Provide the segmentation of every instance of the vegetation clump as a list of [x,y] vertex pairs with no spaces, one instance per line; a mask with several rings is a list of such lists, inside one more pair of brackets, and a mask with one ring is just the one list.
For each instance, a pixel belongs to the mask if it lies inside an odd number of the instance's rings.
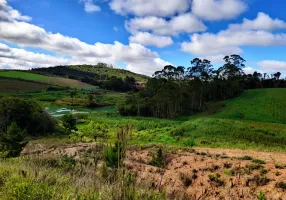
[[265,164],[265,161],[263,160],[257,159],[253,159],[252,162],[254,163],[261,164]]
[[276,187],[281,189],[286,190],[286,182],[278,182],[276,185]]
[[151,165],[158,167],[164,168],[166,164],[166,155],[164,153],[162,148],[160,147],[157,151],[156,155],[154,155],[153,154],[152,159],[149,163]]
[[53,119],[34,101],[20,98],[12,97],[5,97],[0,99],[0,131],[6,132],[11,123],[15,122],[20,129],[28,131],[27,134],[34,136],[49,134],[53,133],[55,130],[55,123]]
[[216,183],[214,184],[218,187],[220,187],[225,185],[225,183],[221,178],[220,180],[220,176],[217,172],[216,174],[213,174],[209,175],[209,181],[212,183]]

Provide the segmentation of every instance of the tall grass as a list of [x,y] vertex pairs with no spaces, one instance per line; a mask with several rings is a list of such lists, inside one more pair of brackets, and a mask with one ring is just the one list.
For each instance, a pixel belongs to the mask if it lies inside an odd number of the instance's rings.
[[[111,200],[120,200],[120,181],[110,182],[106,181],[94,165],[83,165],[78,160],[76,166],[69,168],[64,167],[59,164],[60,160],[49,158],[50,159],[30,158],[17,158],[13,159],[10,159],[0,162],[0,199],[7,200],[64,200],[62,199],[72,200],[76,199],[83,200],[94,200],[98,199]],[[147,188],[142,188],[138,186],[135,186],[124,192],[130,195],[130,199],[138,200],[143,199],[159,199],[165,199],[163,194]]]

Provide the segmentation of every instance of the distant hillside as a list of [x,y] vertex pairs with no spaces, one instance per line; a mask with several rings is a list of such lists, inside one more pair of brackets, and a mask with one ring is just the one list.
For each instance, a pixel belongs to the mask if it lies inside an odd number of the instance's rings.
[[113,77],[113,76],[118,78],[125,79],[127,76],[132,77],[138,82],[147,82],[148,78],[147,76],[134,73],[123,69],[111,68],[104,64],[99,64],[97,65],[81,65],[63,66],[59,66],[46,68],[42,68],[32,69],[31,71],[35,73],[43,74],[48,75],[54,75],[58,76],[67,77],[74,79],[80,80],[85,82],[90,80],[91,79],[95,81],[103,81],[107,80],[111,77]]
[[35,92],[40,91],[43,89],[47,89],[49,85],[44,83],[41,83],[33,81],[24,80],[12,78],[4,77],[0,77],[0,93],[10,93],[29,92]]
[[58,77],[54,77],[31,73],[28,71],[26,72],[22,71],[0,71],[0,77],[4,77],[21,79],[26,80],[35,81],[48,84],[55,85],[59,86],[66,87],[81,89],[95,88],[95,86],[90,85],[76,80]]
[[281,123],[286,124],[286,88],[276,88],[274,89],[264,89],[246,90],[243,94],[236,98],[226,101],[225,102],[226,106],[220,112],[215,115],[215,117],[221,118],[236,119],[258,121],[264,122]]

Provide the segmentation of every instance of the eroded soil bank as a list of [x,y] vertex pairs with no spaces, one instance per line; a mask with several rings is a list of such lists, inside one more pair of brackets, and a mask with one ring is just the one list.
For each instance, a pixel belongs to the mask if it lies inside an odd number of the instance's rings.
[[[125,161],[127,169],[135,173],[137,178],[137,183],[148,187],[152,187],[162,192],[166,192],[166,196],[170,199],[178,198],[185,199],[227,199],[231,200],[235,199],[256,200],[261,192],[270,200],[282,200],[286,199],[286,191],[285,187],[286,179],[286,154],[284,153],[251,151],[247,150],[225,149],[197,148],[188,150],[184,149],[164,150],[164,167],[157,167],[150,164],[158,149],[156,146],[140,147],[131,147],[128,151],[126,161]],[[42,158],[54,158],[66,155],[73,156],[78,159],[90,156],[91,161],[95,155],[100,159],[101,151],[97,144],[78,143],[74,144],[60,144],[54,145],[37,143],[39,144],[28,145],[21,154],[28,156],[38,156]],[[101,165],[99,161],[98,167]]]

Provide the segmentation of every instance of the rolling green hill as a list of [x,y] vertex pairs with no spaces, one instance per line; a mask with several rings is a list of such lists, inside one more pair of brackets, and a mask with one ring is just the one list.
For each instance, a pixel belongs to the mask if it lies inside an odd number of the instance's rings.
[[36,74],[28,72],[18,71],[0,71],[0,77],[4,77],[15,78],[26,80],[35,81],[48,84],[61,86],[63,87],[67,87],[81,89],[96,88],[96,87],[76,80],[59,77],[43,76],[45,75]]
[[100,64],[96,65],[79,65],[63,66],[59,66],[46,68],[42,68],[32,69],[32,72],[47,75],[54,75],[64,77],[68,77],[73,79],[89,81],[89,82],[96,81],[98,82],[108,80],[110,77],[115,76],[115,77],[125,79],[126,77],[127,76],[132,77],[138,82],[147,82],[148,78],[147,76],[138,74],[122,69],[107,67],[107,65],[103,64]]
[[243,94],[236,98],[229,100],[225,101],[225,107],[220,112],[215,115],[215,117],[220,118],[228,119],[247,120],[264,122],[279,123],[286,123],[286,88],[275,88],[273,89],[264,89],[246,90]]
[[134,73],[127,70],[122,69],[112,68],[101,66],[94,66],[86,65],[82,65],[80,66],[68,66],[69,68],[79,70],[79,71],[90,72],[94,74],[97,74],[101,76],[108,76],[106,77],[116,76],[116,77],[124,79],[126,76],[133,77],[134,77],[136,81],[141,82],[147,82],[147,81],[149,77],[148,77],[144,75]]

